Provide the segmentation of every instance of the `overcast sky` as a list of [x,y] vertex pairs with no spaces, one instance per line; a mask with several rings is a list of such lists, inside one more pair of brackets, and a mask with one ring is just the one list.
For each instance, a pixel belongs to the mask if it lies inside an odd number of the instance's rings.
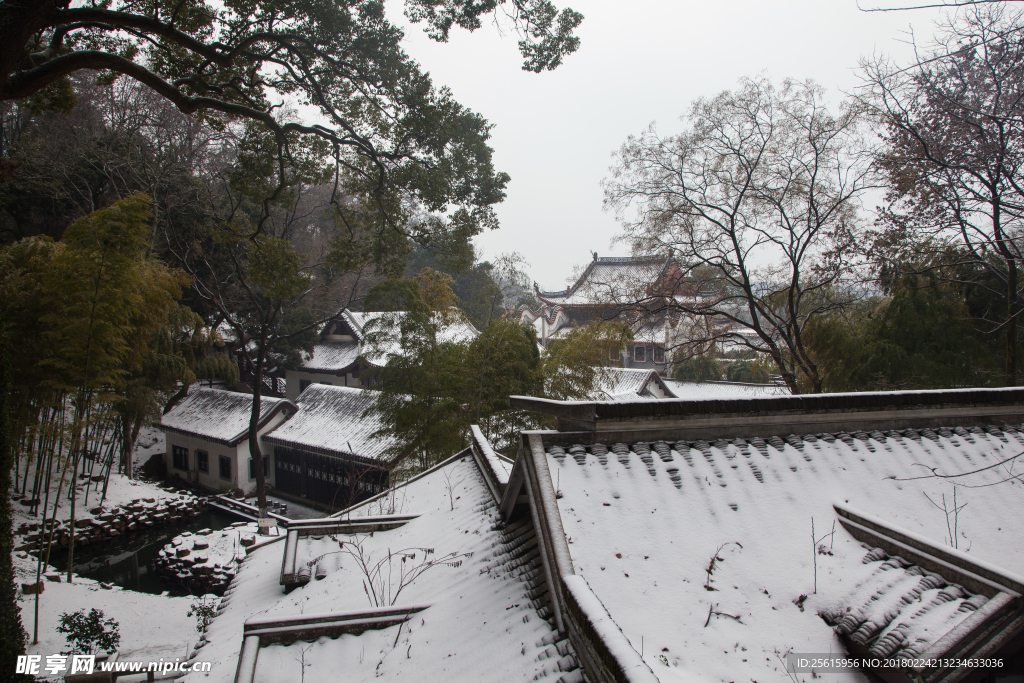
[[663,135],[681,131],[680,117],[693,99],[735,88],[739,78],[764,72],[776,83],[787,77],[816,80],[836,98],[858,86],[857,67],[860,58],[885,53],[904,63],[911,55],[907,43],[911,27],[921,43],[931,37],[940,10],[870,13],[859,11],[855,0],[734,0],[730,2],[672,0],[555,0],[558,7],[569,6],[585,15],[579,31],[582,47],[553,72],[535,74],[522,71],[516,36],[489,25],[472,34],[454,29],[449,44],[434,44],[417,25],[407,26],[405,48],[440,85],[450,87],[456,99],[493,123],[494,166],[512,175],[506,200],[496,208],[501,228],[476,239],[485,259],[515,250],[529,261],[531,275],[544,290],[564,287],[575,267],[587,264],[593,250],[602,255],[628,255],[624,245],[611,245],[619,230],[613,214],[603,211],[600,181],[608,175],[613,153],[630,134],[638,134],[654,121]]

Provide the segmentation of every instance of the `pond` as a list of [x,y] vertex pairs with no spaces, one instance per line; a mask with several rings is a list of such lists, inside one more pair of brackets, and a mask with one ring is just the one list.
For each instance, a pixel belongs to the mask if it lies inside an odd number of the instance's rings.
[[[159,576],[154,570],[159,551],[175,537],[186,531],[195,532],[206,528],[217,530],[224,528],[239,520],[239,518],[206,509],[201,514],[178,523],[133,532],[111,539],[75,549],[74,572],[79,575],[99,581],[113,584],[135,591],[158,594],[168,591],[170,595],[185,596],[191,594],[185,587]],[[50,563],[60,571],[67,572],[68,555],[65,549],[58,553],[55,547]]]

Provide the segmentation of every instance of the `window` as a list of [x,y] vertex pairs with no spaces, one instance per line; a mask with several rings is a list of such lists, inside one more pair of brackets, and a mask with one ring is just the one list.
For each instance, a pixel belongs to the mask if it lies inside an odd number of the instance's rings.
[[635,345],[634,348],[634,352],[633,354],[635,363],[636,362],[642,363],[647,361],[646,352],[646,347],[641,345]]
[[231,470],[231,458],[224,456],[219,456],[219,474],[221,478],[230,480],[232,475]]
[[196,455],[197,467],[199,471],[207,473],[209,472],[208,452],[201,450],[197,450]]
[[[248,461],[249,481],[254,481],[256,478],[256,473],[254,465],[254,459],[250,457]],[[268,474],[269,470],[269,456],[263,456],[264,472],[265,478]]]
[[188,464],[188,456],[189,452],[188,449],[180,446],[173,446],[172,450],[173,458],[173,466],[175,469],[187,471],[189,469]]
[[663,347],[657,345],[653,347],[653,361],[657,363],[665,363],[665,352]]
[[300,385],[300,393],[310,386],[312,382],[309,380],[300,380],[299,387]]

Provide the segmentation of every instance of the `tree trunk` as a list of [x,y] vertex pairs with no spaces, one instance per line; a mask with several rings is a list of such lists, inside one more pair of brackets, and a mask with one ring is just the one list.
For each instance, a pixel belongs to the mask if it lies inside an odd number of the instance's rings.
[[4,331],[4,322],[0,319],[0,496],[0,552],[0,680],[15,680],[15,667],[17,656],[25,653],[25,632],[22,626],[20,606],[17,597],[13,564],[13,553],[12,512],[9,495],[12,482],[10,477],[12,466],[16,460],[15,448],[11,438],[14,432],[8,421],[12,417],[9,408],[10,393],[8,389],[10,370],[8,363],[8,339]]
[[1017,333],[1018,323],[1017,319],[1018,309],[1018,276],[1014,258],[1008,258],[1007,297],[1006,349],[1006,364],[1007,384],[1015,387],[1018,383],[1017,356]]
[[[262,384],[265,361],[265,344],[261,344],[258,353],[254,369],[252,393],[252,410],[250,418],[248,433],[248,440],[250,456],[253,460],[256,477],[256,493],[259,518],[265,518],[267,510],[265,477],[263,469],[263,460],[258,437],[259,423],[261,411]],[[242,471],[237,474],[241,481]],[[240,469],[244,464],[240,464]]]

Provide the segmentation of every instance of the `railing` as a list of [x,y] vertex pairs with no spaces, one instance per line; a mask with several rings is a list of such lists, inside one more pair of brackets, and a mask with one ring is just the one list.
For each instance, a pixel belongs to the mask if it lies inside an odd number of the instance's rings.
[[310,641],[324,636],[335,638],[343,634],[359,634],[365,631],[384,629],[401,623],[409,619],[411,615],[427,609],[430,605],[413,605],[409,606],[387,607],[371,611],[349,612],[315,615],[299,615],[291,617],[277,617],[247,620],[243,628],[243,642],[236,670],[235,683],[250,683],[254,680],[260,648],[275,643],[289,644],[299,640]]
[[[209,505],[221,510],[227,512],[240,516],[251,521],[257,521],[259,511],[257,506],[238,501],[223,495],[214,495],[209,500]],[[289,527],[294,521],[276,513],[270,512],[268,509],[267,514],[268,517],[276,520],[284,526]]]

